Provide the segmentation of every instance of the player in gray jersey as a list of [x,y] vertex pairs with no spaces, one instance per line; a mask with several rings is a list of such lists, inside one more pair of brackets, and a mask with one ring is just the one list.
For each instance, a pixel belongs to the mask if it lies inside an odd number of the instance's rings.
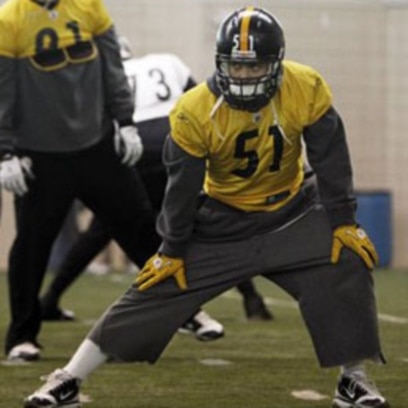
[[[92,10],[85,10],[83,1],[8,0],[0,8],[0,166],[0,182],[3,188],[15,194],[16,234],[9,256],[8,274],[11,320],[7,333],[5,351],[10,360],[34,360],[40,357],[39,333],[41,326],[41,309],[38,297],[52,245],[73,202],[77,197],[102,220],[111,234],[126,252],[132,255],[132,249],[143,246],[145,254],[153,253],[159,244],[154,227],[154,216],[144,187],[137,173],[132,168],[142,155],[143,147],[132,117],[134,109],[132,94],[124,72],[113,22],[101,0],[92,1]],[[120,128],[115,136],[114,127]]]

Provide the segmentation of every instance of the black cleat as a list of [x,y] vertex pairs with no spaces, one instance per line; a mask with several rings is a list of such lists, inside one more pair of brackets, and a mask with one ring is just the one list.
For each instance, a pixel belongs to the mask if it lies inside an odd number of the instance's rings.
[[191,318],[186,321],[179,329],[179,332],[183,333],[192,334],[200,341],[212,341],[224,336],[224,331],[223,327],[219,322],[212,318],[205,312],[201,310]]
[[385,399],[380,393],[374,384],[365,377],[356,375],[354,376],[341,376],[335,391],[335,396],[333,402],[333,408],[389,408],[390,406]]
[[55,408],[59,407],[68,408],[79,408],[81,405],[79,399],[79,391],[80,381],[61,369],[58,369],[46,377],[46,383],[32,394],[25,399],[24,404],[24,408]]
[[73,311],[65,309],[55,308],[43,308],[42,311],[42,320],[45,321],[71,321],[75,320],[75,314]]

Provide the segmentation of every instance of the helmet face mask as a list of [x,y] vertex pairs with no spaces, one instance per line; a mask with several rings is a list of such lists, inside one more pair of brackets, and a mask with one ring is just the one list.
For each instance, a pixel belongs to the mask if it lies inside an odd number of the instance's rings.
[[234,109],[256,112],[269,103],[279,88],[282,76],[282,62],[284,54],[284,41],[283,32],[278,21],[270,14],[261,9],[249,7],[237,11],[228,16],[220,26],[217,36],[216,65],[216,80],[226,102]]

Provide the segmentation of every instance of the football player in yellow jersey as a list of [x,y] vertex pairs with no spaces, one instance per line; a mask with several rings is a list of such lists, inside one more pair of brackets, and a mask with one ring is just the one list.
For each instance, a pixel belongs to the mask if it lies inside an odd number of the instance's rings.
[[[233,12],[222,22],[217,35],[216,72],[208,81],[197,86],[181,97],[171,114],[171,133],[164,148],[164,158],[169,176],[163,206],[157,225],[163,241],[158,253],[147,262],[133,285],[102,317],[65,367],[52,372],[46,384],[26,399],[26,407],[57,407],[76,402],[81,381],[108,358],[124,361],[156,361],[181,322],[198,306],[246,279],[260,275],[281,287],[297,300],[321,367],[341,367],[333,405],[338,408],[389,407],[388,403],[366,375],[364,361],[383,362],[378,329],[372,271],[378,260],[376,250],[364,231],[356,225],[351,166],[343,123],[333,104],[329,87],[319,73],[307,66],[284,60],[284,35],[278,20],[265,9],[246,7]],[[314,174],[306,176],[302,150],[302,139]],[[199,196],[204,181],[205,195]]]
[[[10,252],[8,270],[11,317],[5,343],[5,351],[9,360],[37,360],[40,356],[39,334],[41,326],[41,309],[38,297],[52,245],[73,202],[77,198],[104,220],[112,234],[122,247],[133,254],[136,247],[142,244],[150,255],[154,254],[160,241],[154,229],[154,218],[144,187],[135,171],[127,166],[133,166],[142,154],[143,147],[132,118],[134,107],[132,95],[124,72],[113,22],[101,0],[8,0],[0,6],[0,185],[15,195],[16,215],[16,236]],[[140,244],[138,234],[147,234]],[[114,139],[116,124],[120,131]]]

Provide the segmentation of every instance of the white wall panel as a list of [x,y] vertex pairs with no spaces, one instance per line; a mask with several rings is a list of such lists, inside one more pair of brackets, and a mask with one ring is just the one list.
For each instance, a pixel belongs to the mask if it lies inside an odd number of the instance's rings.
[[[408,185],[403,176],[408,173],[408,114],[408,0],[256,0],[252,4],[267,7],[278,16],[284,26],[287,42],[287,57],[312,65],[322,73],[332,87],[335,97],[335,105],[343,116],[348,134],[355,171],[355,184],[358,189],[390,189],[394,200],[394,227],[395,265],[408,267],[408,204]],[[135,56],[151,52],[172,52],[177,54],[189,64],[198,80],[204,80],[213,71],[215,33],[220,20],[229,12],[247,2],[231,0],[105,0],[119,31],[131,40]],[[4,267],[10,241],[14,233],[11,209],[8,204],[0,231],[0,267]]]

